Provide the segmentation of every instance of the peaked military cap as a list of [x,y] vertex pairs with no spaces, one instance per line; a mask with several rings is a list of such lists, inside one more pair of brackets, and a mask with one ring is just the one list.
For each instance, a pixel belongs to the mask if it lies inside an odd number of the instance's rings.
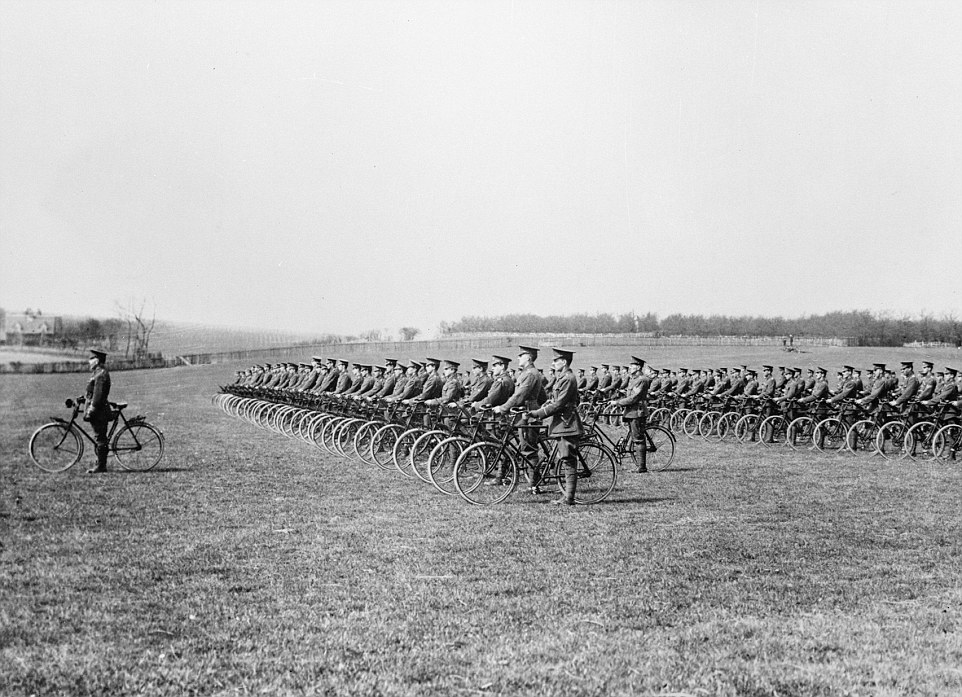
[[520,350],[519,355],[524,354],[529,354],[532,359],[537,359],[538,355],[538,349],[533,347],[521,345],[519,347]]
[[90,348],[92,349],[88,349],[91,355],[96,357],[102,362],[106,360],[107,354],[105,351],[98,349]]
[[825,368],[821,367],[817,367],[816,370],[816,372],[823,374],[827,374],[828,371]]
[[460,363],[449,359],[443,361],[445,368],[451,368],[456,370],[460,367]]
[[316,362],[324,362],[324,360],[322,357],[318,356],[312,356],[312,360]]
[[922,361],[922,365],[927,367],[931,369],[932,368],[934,367],[934,363],[930,361]]
[[435,368],[439,367],[440,363],[441,363],[440,359],[432,358],[428,357],[427,359],[426,357],[425,365],[430,364],[434,366]]
[[491,356],[495,359],[494,362],[502,363],[505,367],[506,366],[510,365],[512,359],[502,356],[496,355]]
[[887,366],[883,363],[874,363],[873,365],[874,369],[878,369],[884,371],[885,371],[886,367]]
[[844,365],[843,368],[844,371],[854,371],[855,369],[853,366],[849,365]]
[[392,367],[395,371],[399,369],[403,371],[407,369],[407,367],[403,364],[399,362],[394,364]]
[[632,354],[630,364],[634,364],[644,368],[645,360],[633,355]]
[[771,365],[763,365],[762,367],[763,369],[771,371],[774,370],[773,366]]
[[562,349],[556,348],[551,348],[554,353],[554,359],[562,359],[566,361],[569,365],[572,363],[573,359],[574,352]]
[[474,366],[479,368],[482,370],[486,370],[488,367],[488,362],[478,359],[471,359]]
[[394,358],[386,358],[385,360],[385,364],[389,366],[391,366],[395,365],[398,361],[398,359]]
[[413,367],[416,369],[420,369],[424,364],[413,359],[411,359],[411,367]]
[[958,374],[959,372],[958,370],[952,367],[946,366],[945,368],[945,372],[950,374],[954,376]]

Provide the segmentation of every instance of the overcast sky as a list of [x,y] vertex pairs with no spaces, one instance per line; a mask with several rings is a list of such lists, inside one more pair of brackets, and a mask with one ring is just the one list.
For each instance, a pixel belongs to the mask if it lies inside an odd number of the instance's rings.
[[405,325],[429,328],[468,314],[608,312],[799,315],[845,308],[962,314],[962,2],[872,2],[678,2],[209,2],[49,2],[0,0],[0,305],[10,311],[39,306],[49,313],[112,316],[115,300],[147,297],[164,319],[290,330],[346,332]]

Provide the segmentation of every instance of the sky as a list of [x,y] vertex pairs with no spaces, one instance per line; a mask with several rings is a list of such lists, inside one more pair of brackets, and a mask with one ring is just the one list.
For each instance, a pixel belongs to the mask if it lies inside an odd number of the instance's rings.
[[41,307],[46,314],[114,316],[116,304],[145,299],[162,319],[299,332],[356,333],[375,328],[418,327],[428,336],[439,323],[473,315],[649,312],[797,316],[847,309],[962,315],[962,2],[840,1],[334,2],[94,1],[0,1],[0,305],[10,311]]

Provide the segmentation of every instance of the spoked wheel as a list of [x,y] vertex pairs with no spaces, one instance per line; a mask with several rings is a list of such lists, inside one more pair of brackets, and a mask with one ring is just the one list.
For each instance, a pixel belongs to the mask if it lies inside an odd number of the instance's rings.
[[701,410],[693,410],[688,413],[682,424],[682,430],[688,438],[694,439],[698,434],[698,429],[701,417],[706,413]]
[[813,446],[812,438],[816,424],[815,420],[811,417],[807,416],[802,416],[793,420],[788,426],[786,433],[786,443],[795,450],[810,450]]
[[409,456],[411,472],[425,483],[432,484],[430,476],[430,456],[434,449],[441,441],[447,439],[450,435],[449,431],[433,430],[424,433],[414,441],[411,447]]
[[468,439],[461,436],[444,439],[434,447],[429,456],[429,465],[428,472],[431,483],[441,492],[448,495],[457,495],[457,490],[454,481],[454,466],[462,452],[471,443]]
[[148,471],[157,465],[163,457],[165,446],[163,435],[158,429],[146,423],[129,423],[115,435],[111,444],[111,448],[118,463],[125,469],[132,471]]
[[905,434],[902,451],[903,457],[912,458],[922,462],[930,460],[934,457],[933,446],[937,430],[933,422],[923,421],[913,425]]
[[341,424],[336,433],[334,443],[335,450],[344,457],[351,458],[356,455],[353,451],[353,442],[358,428],[366,422],[361,419],[356,418],[352,419],[348,419]]
[[763,420],[759,427],[759,439],[765,445],[771,447],[784,444],[786,435],[786,427],[785,418],[780,415],[771,415]]
[[31,459],[38,467],[47,472],[53,473],[67,470],[79,461],[83,455],[84,445],[80,437],[72,427],[68,428],[66,424],[52,423],[42,426],[33,433],[29,442],[29,452]]
[[878,431],[875,441],[875,450],[886,459],[893,459],[905,456],[905,438],[908,428],[904,422],[900,421],[892,421],[882,426]]
[[414,478],[416,474],[412,473],[410,456],[414,443],[421,435],[425,433],[425,428],[418,428],[406,429],[397,439],[394,445],[392,453],[392,458],[395,468],[401,473],[407,477]]
[[354,449],[361,461],[370,466],[374,464],[370,449],[371,441],[374,435],[379,429],[385,425],[383,422],[373,421],[368,422],[359,427],[354,438]]
[[737,441],[743,443],[748,442],[757,443],[759,439],[757,431],[759,423],[759,415],[755,414],[745,414],[739,418],[735,425],[734,434]]
[[647,417],[647,423],[653,425],[666,425],[670,418],[670,413],[666,407],[658,407],[650,412]]
[[463,451],[455,464],[454,471],[454,481],[457,492],[468,502],[477,505],[490,505],[498,503],[506,499],[516,487],[518,479],[518,467],[513,455],[500,444],[488,443],[477,443],[470,446]]
[[653,426],[649,425],[646,429],[646,462],[648,471],[659,472],[668,469],[673,462],[675,451],[675,437],[669,430],[662,426]]
[[934,457],[940,460],[951,461],[956,461],[960,459],[960,446],[962,446],[962,426],[955,424],[949,424],[939,429],[933,439],[932,452]]
[[829,417],[819,422],[814,429],[812,437],[813,444],[816,450],[828,453],[838,453],[846,449],[846,440],[847,430],[841,420],[836,417]]
[[387,470],[391,470],[395,469],[393,458],[394,447],[400,435],[406,430],[403,426],[396,424],[388,424],[377,431],[372,438],[369,451],[372,462],[381,469]]
[[852,452],[866,452],[871,453],[875,452],[875,439],[878,432],[878,428],[874,421],[866,419],[858,421],[849,428],[846,435],[846,448]]
[[722,437],[719,433],[718,427],[723,415],[721,411],[711,411],[703,414],[698,424],[698,434],[705,439],[714,442],[720,441]]
[[[602,501],[610,494],[614,487],[617,479],[617,471],[614,458],[610,450],[595,443],[584,443],[579,446],[578,461],[578,472],[575,499],[576,504],[592,504]],[[563,464],[557,460],[553,466],[555,475],[562,493],[565,491],[565,473]]]
[[668,426],[671,431],[678,433],[682,432],[684,422],[690,410],[686,408],[680,408],[673,412],[670,417]]

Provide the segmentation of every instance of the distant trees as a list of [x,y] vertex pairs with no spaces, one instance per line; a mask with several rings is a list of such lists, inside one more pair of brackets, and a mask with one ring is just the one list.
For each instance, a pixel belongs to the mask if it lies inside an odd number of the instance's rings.
[[120,320],[125,324],[127,329],[126,334],[125,357],[129,357],[133,347],[133,355],[138,358],[145,357],[149,354],[149,344],[156,322],[156,306],[151,310],[149,319],[145,311],[146,305],[146,299],[130,299],[124,303],[115,302],[115,307]]
[[923,312],[916,316],[875,313],[865,310],[853,310],[806,316],[798,318],[687,314],[673,313],[661,319],[650,311],[641,317],[633,312],[616,316],[608,313],[539,316],[531,314],[515,314],[492,317],[467,316],[456,322],[441,322],[441,334],[462,333],[651,333],[666,335],[712,336],[814,336],[854,338],[859,345],[900,345],[914,341],[944,342],[962,346],[962,322],[952,313],[938,318]]
[[415,327],[401,327],[400,331],[401,335],[402,341],[410,341],[414,340],[417,335],[420,334],[420,330]]

